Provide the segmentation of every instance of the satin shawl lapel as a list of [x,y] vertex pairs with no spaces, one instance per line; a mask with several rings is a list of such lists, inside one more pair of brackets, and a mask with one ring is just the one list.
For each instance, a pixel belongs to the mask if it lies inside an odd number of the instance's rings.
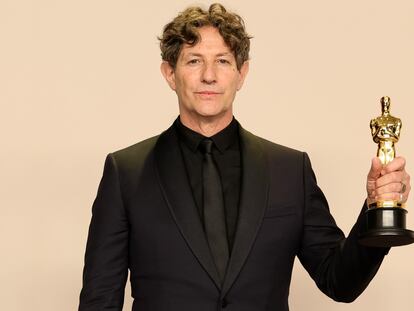
[[183,237],[189,246],[195,256],[219,289],[221,288],[221,283],[213,260],[210,251],[192,193],[190,184],[187,177],[185,165],[182,157],[178,139],[175,128],[173,126],[161,134],[157,142],[154,150],[155,154],[156,169],[160,185],[166,202],[177,225],[180,230]]
[[240,127],[241,154],[242,158],[242,173],[240,197],[238,222],[234,245],[224,281],[222,292],[222,297],[224,297],[236,279],[241,270],[254,243],[254,241],[262,221],[267,202],[269,182],[267,174],[266,161],[262,148],[257,138],[249,132]]

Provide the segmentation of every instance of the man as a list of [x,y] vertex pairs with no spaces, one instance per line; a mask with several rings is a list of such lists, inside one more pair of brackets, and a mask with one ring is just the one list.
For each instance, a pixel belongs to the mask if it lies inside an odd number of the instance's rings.
[[[236,92],[241,88],[248,71],[249,38],[240,17],[227,11],[220,4],[212,4],[207,12],[199,8],[188,8],[167,25],[160,40],[163,60],[161,70],[169,86],[177,93],[180,115],[172,126],[160,135],[108,155],[93,211],[86,251],[83,284],[79,310],[121,310],[128,269],[130,274],[134,310],[187,311],[235,310],[239,311],[288,310],[289,285],[294,258],[298,257],[317,285],[324,293],[338,301],[352,302],[366,287],[378,269],[388,249],[363,247],[357,243],[358,236],[365,224],[362,212],[346,240],[330,214],[326,200],[316,183],[308,156],[304,153],[275,144],[253,135],[241,127],[233,116],[232,107]],[[395,199],[406,201],[410,190],[409,177],[404,168],[404,158],[398,158],[384,168],[376,157],[367,178],[367,198],[363,207],[377,199]]]

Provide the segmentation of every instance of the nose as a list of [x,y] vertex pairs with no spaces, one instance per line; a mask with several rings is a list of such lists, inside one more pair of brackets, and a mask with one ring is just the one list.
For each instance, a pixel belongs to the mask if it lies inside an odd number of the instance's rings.
[[207,84],[211,84],[215,83],[217,78],[216,73],[216,69],[214,65],[214,64],[205,63],[202,70],[201,77],[202,82]]

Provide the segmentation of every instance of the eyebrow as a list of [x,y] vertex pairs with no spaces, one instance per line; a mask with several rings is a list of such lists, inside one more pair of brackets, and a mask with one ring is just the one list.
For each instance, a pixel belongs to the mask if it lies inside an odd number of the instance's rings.
[[[203,55],[199,53],[195,53],[191,52],[184,56],[187,57],[192,56],[199,57],[203,57]],[[227,52],[222,52],[224,53],[219,53],[215,55],[216,57],[227,56],[231,56],[231,53]]]
[[227,52],[223,52],[225,53],[220,53],[215,56],[231,56],[231,53]]

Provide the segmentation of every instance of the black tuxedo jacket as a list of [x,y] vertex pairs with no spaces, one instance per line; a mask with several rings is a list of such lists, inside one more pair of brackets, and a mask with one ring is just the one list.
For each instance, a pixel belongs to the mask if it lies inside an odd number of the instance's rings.
[[233,248],[223,285],[219,279],[192,195],[174,126],[159,135],[107,156],[102,179],[93,206],[85,257],[85,263],[79,311],[122,310],[125,285],[129,268],[134,311],[194,311],[233,310],[237,311],[288,310],[288,298],[292,267],[296,255],[317,285],[325,294],[338,301],[352,301],[363,291],[376,272],[387,250],[362,247],[357,242],[357,237],[365,221],[361,213],[347,240],[329,212],[327,201],[317,185],[308,156],[304,153],[266,141],[240,128],[242,174],[238,224]]

